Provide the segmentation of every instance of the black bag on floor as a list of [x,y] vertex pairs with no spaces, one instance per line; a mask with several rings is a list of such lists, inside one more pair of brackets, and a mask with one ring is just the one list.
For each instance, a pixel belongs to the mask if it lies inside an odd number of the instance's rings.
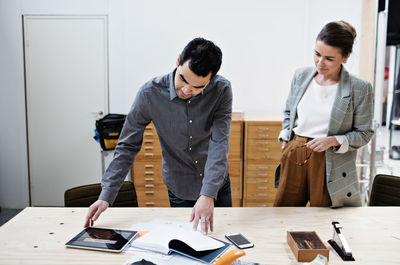
[[96,121],[97,138],[95,135],[94,139],[98,140],[103,150],[110,150],[114,149],[118,142],[119,137],[125,121],[126,115],[120,114],[108,114],[101,119],[97,120]]

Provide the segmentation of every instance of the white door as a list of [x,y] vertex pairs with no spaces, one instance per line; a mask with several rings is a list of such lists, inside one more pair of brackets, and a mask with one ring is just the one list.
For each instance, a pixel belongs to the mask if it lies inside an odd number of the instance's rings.
[[100,182],[101,178],[101,160],[99,144],[93,140],[96,119],[100,117],[102,113],[108,113],[108,73],[107,16],[24,16],[24,38],[25,60],[27,115],[31,201],[32,206],[64,206],[64,191],[69,188],[85,184]]

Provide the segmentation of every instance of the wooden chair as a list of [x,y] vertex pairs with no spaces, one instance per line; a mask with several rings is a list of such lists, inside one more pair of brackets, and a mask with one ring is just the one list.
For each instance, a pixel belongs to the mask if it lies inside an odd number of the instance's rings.
[[389,175],[380,174],[376,175],[372,186],[369,204],[369,206],[400,206],[400,176],[395,176]]
[[[64,195],[64,199],[65,207],[88,207],[97,200],[101,191],[101,186],[100,182],[95,184],[92,184],[80,186],[69,189],[65,191]],[[133,182],[129,181],[125,181],[121,187],[115,200],[112,206],[115,207],[138,207],[137,198],[135,188]]]

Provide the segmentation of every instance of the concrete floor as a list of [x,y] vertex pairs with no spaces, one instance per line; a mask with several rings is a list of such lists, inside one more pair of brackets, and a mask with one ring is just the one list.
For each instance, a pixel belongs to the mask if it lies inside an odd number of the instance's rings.
[[2,208],[0,211],[0,226],[1,226],[12,218],[19,213],[22,209],[6,209]]

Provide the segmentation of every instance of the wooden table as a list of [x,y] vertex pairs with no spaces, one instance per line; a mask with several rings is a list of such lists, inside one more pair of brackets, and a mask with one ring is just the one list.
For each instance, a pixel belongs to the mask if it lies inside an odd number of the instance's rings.
[[[241,232],[255,244],[254,248],[246,250],[246,256],[241,260],[258,262],[265,264],[296,264],[295,259],[286,242],[286,230],[293,230],[316,231],[324,242],[332,238],[332,221],[339,221],[344,227],[343,231],[353,252],[356,262],[343,262],[327,242],[326,244],[330,250],[330,264],[400,264],[400,240],[393,238],[393,234],[400,233],[400,207],[366,207],[333,209],[325,208],[253,208],[215,208],[214,238],[224,239],[225,234],[235,232]],[[117,254],[66,248],[64,244],[81,230],[87,210],[87,208],[48,208],[33,207],[25,209],[7,223],[0,227],[0,264],[10,265],[15,264],[49,264],[53,265],[64,264],[122,264],[133,255],[128,253],[121,253]],[[178,221],[188,221],[191,208],[109,208],[95,224],[99,226],[125,229],[130,227],[132,223],[140,221],[148,221],[157,218]]]

